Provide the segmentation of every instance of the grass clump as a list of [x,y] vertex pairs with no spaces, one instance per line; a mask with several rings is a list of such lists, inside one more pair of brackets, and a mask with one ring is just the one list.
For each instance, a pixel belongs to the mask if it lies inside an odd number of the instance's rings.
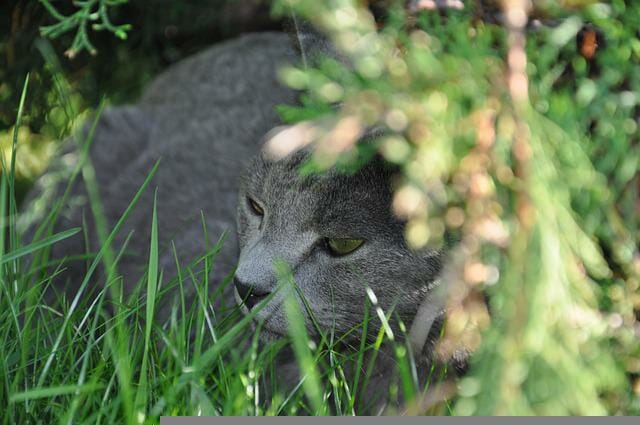
[[[360,412],[390,412],[379,400],[399,398],[401,394],[425,394],[430,388],[410,374],[412,366],[404,343],[389,341],[383,328],[374,342],[361,338],[355,347],[345,351],[349,338],[367,333],[369,318],[346,335],[337,335],[331,330],[318,330],[319,337],[312,340],[303,326],[301,306],[292,298],[286,303],[291,329],[290,338],[259,344],[260,327],[252,323],[259,307],[244,317],[235,306],[225,306],[218,300],[231,277],[225,279],[214,293],[209,293],[209,276],[224,240],[224,236],[189,264],[180,264],[180,253],[172,247],[177,269],[176,277],[165,278],[158,264],[158,235],[155,202],[152,211],[147,268],[130,297],[123,295],[117,264],[126,249],[128,238],[117,251],[111,244],[149,185],[160,163],[153,168],[113,228],[100,230],[101,248],[82,257],[90,265],[76,293],[58,291],[55,282],[63,277],[69,258],[57,260],[50,258],[50,247],[82,231],[74,228],[53,235],[51,231],[75,177],[81,174],[88,185],[94,184],[87,154],[92,131],[80,149],[85,153],[71,174],[67,188],[32,233],[34,240],[23,243],[17,228],[18,210],[13,189],[12,164],[6,165],[1,176],[2,203],[0,212],[8,239],[2,239],[0,257],[0,403],[5,406],[2,423],[47,422],[70,423],[155,423],[161,415],[270,415],[293,414],[354,414]],[[376,400],[367,390],[375,378],[377,354],[384,352],[387,343],[397,347],[388,351],[389,364],[402,363],[399,382],[377,387]],[[292,289],[296,285],[286,267],[280,267],[281,289]],[[99,217],[101,205],[95,187],[88,190],[92,212]],[[162,322],[154,315],[161,304],[171,312]],[[443,412],[444,404],[431,403],[430,412]],[[443,371],[428,382],[444,380]],[[189,286],[193,286],[194,299],[187,298]],[[286,372],[294,379],[282,379]]]

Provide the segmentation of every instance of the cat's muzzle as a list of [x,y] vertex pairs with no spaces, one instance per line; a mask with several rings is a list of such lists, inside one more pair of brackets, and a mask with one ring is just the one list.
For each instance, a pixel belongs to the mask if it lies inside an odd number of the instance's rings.
[[236,290],[240,298],[246,307],[250,310],[261,301],[265,299],[271,292],[261,290],[254,287],[243,282],[236,278],[235,277],[234,282]]

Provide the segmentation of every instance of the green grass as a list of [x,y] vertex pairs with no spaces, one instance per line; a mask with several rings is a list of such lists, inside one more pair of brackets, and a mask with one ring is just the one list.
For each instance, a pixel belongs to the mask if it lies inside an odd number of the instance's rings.
[[[343,337],[332,330],[320,330],[320,337],[312,340],[302,323],[302,307],[310,311],[306,302],[301,307],[292,296],[286,304],[292,337],[264,344],[259,342],[259,325],[256,330],[252,321],[260,307],[244,317],[236,307],[214,308],[231,278],[225,279],[214,292],[208,287],[209,275],[226,235],[190,264],[181,264],[179,252],[173,246],[177,275],[166,279],[158,264],[158,232],[156,207],[149,211],[151,227],[147,271],[129,297],[121,293],[117,264],[127,246],[114,247],[112,242],[143,193],[148,189],[159,162],[153,167],[126,209],[112,228],[107,228],[105,219],[97,219],[102,248],[96,253],[86,252],[83,257],[90,266],[76,293],[57,293],[54,300],[46,302],[47,292],[64,278],[66,264],[73,259],[51,259],[50,248],[55,244],[79,233],[82,229],[70,229],[54,234],[52,230],[77,175],[82,175],[88,187],[91,210],[97,218],[103,213],[88,154],[92,131],[81,146],[82,160],[71,173],[67,188],[39,225],[32,242],[24,243],[15,226],[19,215],[14,190],[13,169],[15,160],[2,168],[0,218],[3,229],[0,254],[0,404],[4,406],[1,423],[45,422],[50,423],[155,423],[163,415],[356,414],[369,402],[364,392],[374,370],[375,354],[388,341],[383,327],[375,341],[360,339],[355,348],[345,351]],[[420,394],[427,390],[428,382],[418,383],[411,374],[404,343],[394,343],[400,372],[399,385],[406,394]],[[279,368],[276,359],[280,355],[288,355],[300,365],[300,376],[286,385],[278,382]],[[168,320],[160,321],[154,317],[157,306],[170,301]],[[295,284],[286,267],[279,267],[282,289]],[[398,397],[398,383],[380,389],[380,397]],[[368,312],[363,325],[350,331],[351,337],[368,331]],[[195,300],[186,299],[188,285],[195,285]],[[17,120],[18,125],[24,110],[22,101]],[[438,405],[429,412],[445,412]],[[96,283],[100,285],[98,291],[89,291]],[[29,85],[25,82],[23,98]],[[203,238],[210,238],[203,229]]]

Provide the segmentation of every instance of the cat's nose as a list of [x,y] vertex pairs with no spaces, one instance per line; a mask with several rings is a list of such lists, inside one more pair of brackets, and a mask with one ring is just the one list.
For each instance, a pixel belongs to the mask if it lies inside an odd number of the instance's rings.
[[247,307],[250,311],[256,304],[265,299],[271,292],[259,289],[252,285],[246,283],[235,277],[234,282],[235,286],[238,293],[243,302]]

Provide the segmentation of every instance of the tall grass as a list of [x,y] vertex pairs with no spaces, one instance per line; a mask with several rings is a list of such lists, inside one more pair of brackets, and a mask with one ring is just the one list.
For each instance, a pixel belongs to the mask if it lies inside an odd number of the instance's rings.
[[[354,350],[344,351],[345,339],[368,333],[369,314],[361,325],[345,336],[318,329],[320,337],[312,339],[303,326],[302,309],[310,312],[307,301],[300,306],[292,296],[286,304],[292,337],[268,343],[259,343],[260,328],[252,322],[260,307],[243,316],[236,307],[215,309],[231,278],[222,281],[214,292],[209,289],[209,274],[226,236],[204,250],[197,259],[185,265],[173,246],[177,275],[166,278],[158,264],[158,228],[155,202],[149,213],[151,225],[147,269],[129,298],[122,293],[118,263],[127,246],[128,237],[122,246],[112,246],[115,238],[148,187],[160,163],[156,163],[113,227],[107,227],[106,220],[96,220],[102,245],[97,252],[85,252],[82,258],[90,265],[76,292],[59,292],[68,262],[78,258],[52,259],[50,253],[52,245],[83,232],[80,228],[54,233],[53,228],[77,177],[81,175],[88,188],[90,208],[97,218],[103,214],[89,155],[92,129],[78,148],[81,154],[56,202],[38,223],[33,223],[32,240],[24,240],[16,226],[20,213],[15,198],[13,172],[14,162],[2,166],[0,218],[4,231],[0,243],[0,389],[1,422],[5,423],[45,422],[70,423],[154,423],[163,415],[353,414],[372,410],[367,388],[375,368],[376,353],[388,342],[383,328],[374,342],[359,338]],[[378,387],[378,398],[396,400],[403,391],[408,395],[426,393],[427,385],[411,376],[404,342],[397,342],[397,349],[389,351],[402,366],[399,383]],[[18,110],[13,159],[20,142],[17,137],[28,86],[26,81]],[[281,289],[296,285],[285,266],[280,268]],[[160,322],[154,315],[159,305],[169,303],[169,318]],[[195,299],[186,299],[187,286],[194,286]],[[294,378],[279,379],[285,367]],[[441,411],[441,406],[430,406],[432,412]],[[91,127],[95,128],[101,107]],[[381,403],[376,413],[386,411]],[[210,238],[203,229],[203,238]]]

